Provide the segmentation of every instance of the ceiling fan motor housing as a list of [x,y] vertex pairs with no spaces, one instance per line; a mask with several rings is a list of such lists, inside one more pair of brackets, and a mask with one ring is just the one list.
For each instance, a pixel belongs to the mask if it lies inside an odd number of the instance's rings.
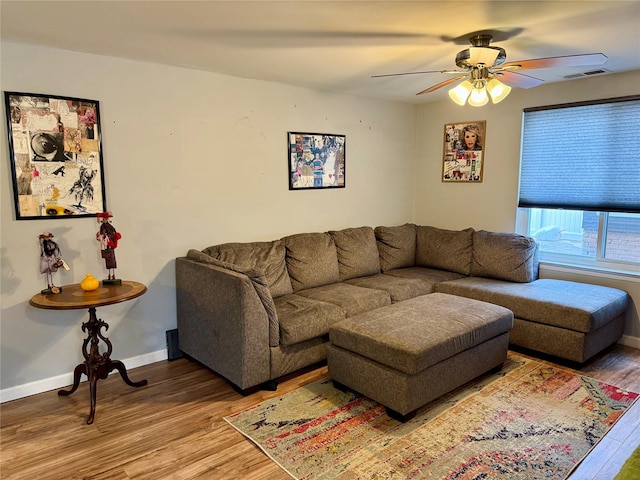
[[[489,46],[493,38],[490,34],[480,34],[472,37],[469,40],[473,47],[460,51],[456,56],[456,65],[460,68],[470,68],[475,67],[478,63],[474,58],[492,58],[495,56],[493,63],[485,65],[489,68],[501,65],[506,59],[506,53],[503,48]],[[474,48],[475,54],[471,53]]]

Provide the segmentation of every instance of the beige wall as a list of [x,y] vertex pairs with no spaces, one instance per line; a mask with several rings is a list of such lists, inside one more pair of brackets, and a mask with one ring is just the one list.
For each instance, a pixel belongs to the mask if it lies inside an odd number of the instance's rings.
[[[145,282],[150,291],[138,300],[99,309],[98,316],[110,324],[108,336],[114,343],[113,358],[129,360],[128,367],[156,360],[165,346],[165,331],[176,327],[173,259],[188,250],[228,241],[269,240],[293,233],[367,225],[391,225],[412,221],[448,228],[476,227],[511,232],[515,225],[521,110],[526,106],[636,93],[640,73],[617,75],[514,91],[503,104],[477,109],[458,107],[446,101],[416,106],[339,95],[185,69],[4,42],[1,46],[1,90],[72,96],[100,100],[108,208],[115,213],[114,224],[123,236],[117,251],[120,277]],[[88,271],[99,276],[105,272],[94,237],[98,224],[92,219],[15,221],[7,143],[0,142],[2,162],[0,196],[1,309],[0,340],[2,400],[70,384],[72,367],[81,361],[81,323],[87,319],[84,311],[53,312],[30,308],[27,300],[45,286],[38,270],[38,233],[53,231],[72,270],[56,274],[59,284],[79,282]],[[287,191],[286,132],[290,130],[347,134],[347,189],[326,191]],[[443,124],[469,120],[487,120],[485,181],[478,185],[453,185],[440,183]],[[640,338],[636,306],[626,328]],[[640,305],[639,283],[628,283],[636,304]],[[6,139],[6,123],[1,121],[1,136]]]
[[[2,90],[70,96],[100,100],[107,206],[114,214],[113,223],[123,236],[117,251],[119,277],[145,282],[150,291],[138,300],[98,309],[98,316],[110,324],[108,335],[114,343],[113,358],[126,359],[161,351],[165,346],[165,331],[176,327],[173,259],[193,247],[198,249],[228,241],[271,240],[294,232],[317,231],[363,225],[396,224],[410,220],[412,213],[415,106],[332,94],[166,66],[2,42]],[[97,224],[93,218],[15,221],[6,140],[1,143],[1,255],[2,269],[1,356],[1,386],[2,390],[61,375],[66,379],[74,365],[80,362],[81,326],[87,315],[83,310],[62,312],[38,310],[28,305],[29,298],[45,286],[39,270],[38,233],[51,230],[72,270],[55,274],[57,283],[78,283],[88,272],[100,277],[105,272],[95,239]],[[346,188],[321,191],[288,191],[287,130],[346,134]],[[6,139],[6,123],[3,119],[1,138]]]
[[[481,108],[467,106],[459,107],[448,100],[419,106],[416,135],[416,168],[415,223],[438,226],[451,229],[472,228],[500,231],[515,231],[516,225],[522,108],[562,103],[640,94],[640,71],[603,76],[543,85],[532,89],[513,89],[508,98],[497,105],[489,104]],[[446,123],[459,123],[486,119],[484,182],[476,184],[442,183],[441,179],[444,127]],[[624,342],[640,349],[640,277],[616,276],[580,270],[560,269],[542,265],[540,276],[600,284],[624,289],[630,293],[633,303],[627,314]],[[621,142],[629,136],[621,125]]]

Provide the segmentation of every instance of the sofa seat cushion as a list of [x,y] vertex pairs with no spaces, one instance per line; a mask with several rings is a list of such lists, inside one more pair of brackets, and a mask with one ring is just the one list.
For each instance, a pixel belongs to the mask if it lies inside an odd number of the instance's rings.
[[435,285],[440,282],[462,278],[466,278],[464,275],[453,272],[422,267],[411,267],[409,268],[405,268],[389,270],[385,274],[392,276],[408,279],[414,279],[423,282],[429,290],[427,293],[433,293],[435,290]]
[[283,239],[286,247],[286,263],[294,293],[306,289],[334,283],[339,281],[339,272],[337,252],[333,237],[328,233],[304,233],[288,236]]
[[380,259],[380,263],[382,272],[393,269],[411,267],[415,265],[416,247],[416,225],[407,223],[403,225],[390,227],[381,226],[374,228],[374,233],[376,238]]
[[513,326],[513,313],[506,308],[461,297],[436,293],[422,296],[349,318],[334,325],[330,330],[330,343],[410,375],[414,375],[435,364],[509,331]]
[[429,226],[417,226],[416,266],[451,271],[465,275],[469,275],[471,271],[473,238],[473,228],[457,231],[447,230]]
[[511,233],[505,233],[482,231],[474,231],[473,236],[473,252],[471,268],[471,275],[475,276],[522,283],[534,281],[538,278],[538,246],[533,238]]
[[516,318],[563,328],[585,333],[595,330],[603,326],[626,311],[629,301],[629,296],[625,291],[614,288],[554,279],[541,279],[528,283],[515,283],[498,280],[475,277],[467,278],[439,283],[436,287],[436,291],[480,300],[503,306],[513,311]]
[[391,305],[391,299],[388,292],[381,290],[359,287],[342,282],[304,290],[297,293],[297,294],[311,299],[334,304],[342,308],[348,317],[383,306]]
[[340,281],[348,280],[353,278],[374,275],[380,273],[380,260],[373,228],[364,226],[366,227],[350,228],[338,231],[329,231],[330,235],[333,237],[337,252]]
[[391,298],[391,302],[395,303],[426,294],[432,293],[432,287],[429,283],[418,279],[395,276],[383,274],[357,278],[345,281],[349,284],[366,288],[371,288],[381,290],[388,292]]
[[295,344],[328,334],[329,329],[331,325],[346,318],[345,311],[337,305],[308,298],[294,294],[277,297],[274,301],[278,314],[280,330],[280,344],[286,346]]
[[245,269],[254,269],[263,273],[273,297],[289,294],[294,291],[286,268],[284,242],[280,240],[268,242],[229,243],[207,247],[203,252],[220,261],[236,265]]

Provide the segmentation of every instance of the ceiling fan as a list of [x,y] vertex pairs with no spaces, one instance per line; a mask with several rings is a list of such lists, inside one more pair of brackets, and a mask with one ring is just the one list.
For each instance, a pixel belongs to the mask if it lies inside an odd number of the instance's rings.
[[454,102],[463,105],[467,102],[473,106],[482,106],[488,102],[487,92],[495,104],[501,101],[509,94],[512,86],[523,88],[531,88],[539,85],[545,81],[517,72],[521,70],[529,70],[546,68],[599,65],[607,62],[607,57],[601,53],[596,53],[532,59],[505,63],[506,53],[504,49],[499,47],[490,45],[493,39],[492,35],[486,33],[482,33],[471,36],[469,40],[472,46],[458,53],[455,60],[458,70],[445,70],[410,72],[379,75],[373,75],[372,78],[431,73],[451,74],[456,76],[416,93],[420,95],[429,93],[461,80],[461,83],[449,91],[449,95]]

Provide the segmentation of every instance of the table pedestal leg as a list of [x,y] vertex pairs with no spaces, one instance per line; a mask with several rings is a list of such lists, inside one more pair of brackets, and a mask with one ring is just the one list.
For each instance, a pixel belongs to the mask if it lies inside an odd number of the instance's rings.
[[[109,359],[113,348],[110,340],[101,333],[102,328],[108,331],[109,325],[96,317],[96,308],[90,307],[89,312],[90,320],[82,325],[82,332],[88,332],[88,337],[83,341],[82,352],[85,359],[84,363],[77,365],[74,370],[74,382],[71,389],[58,391],[59,395],[66,396],[75,392],[79,385],[81,376],[83,372],[88,378],[90,391],[90,413],[86,424],[92,424],[95,416],[97,381],[101,379],[106,379],[113,370],[117,370],[126,384],[135,387],[140,387],[147,384],[147,380],[136,382],[130,380],[123,362]],[[108,350],[100,355],[99,346],[100,339],[106,344]]]

